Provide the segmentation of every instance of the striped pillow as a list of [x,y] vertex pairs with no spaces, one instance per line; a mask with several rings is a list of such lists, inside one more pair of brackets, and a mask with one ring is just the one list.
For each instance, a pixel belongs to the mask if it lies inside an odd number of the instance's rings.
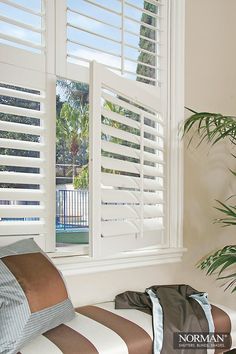
[[15,353],[31,339],[73,318],[75,314],[72,304],[70,300],[62,277],[57,269],[45,254],[32,239],[26,239],[15,243],[0,249],[0,349],[0,354],[11,354]]

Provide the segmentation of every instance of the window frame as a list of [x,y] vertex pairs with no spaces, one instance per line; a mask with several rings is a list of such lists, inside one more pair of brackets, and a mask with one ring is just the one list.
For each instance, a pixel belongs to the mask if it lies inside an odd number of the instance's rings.
[[[168,159],[169,163],[168,176],[169,181],[168,198],[169,209],[167,226],[168,244],[158,248],[152,248],[123,253],[107,258],[96,260],[87,255],[78,255],[87,248],[78,246],[72,252],[63,252],[59,249],[55,252],[48,252],[49,256],[62,271],[68,273],[87,273],[115,269],[119,269],[180,261],[184,251],[183,242],[183,144],[178,134],[179,130],[179,124],[182,120],[184,115],[184,36],[185,0],[168,0],[168,21],[165,25],[168,33],[167,59],[165,63],[167,77],[165,89],[166,93],[166,115],[170,124],[168,142],[169,140]],[[47,203],[51,203],[52,198],[55,197],[55,186],[50,185],[55,178],[55,144],[56,140],[55,133],[56,120],[55,107],[50,103],[55,102],[56,94],[56,77],[89,83],[89,69],[76,66],[76,70],[65,70],[55,58],[61,56],[66,57],[65,48],[56,44],[56,38],[61,41],[59,34],[61,7],[61,1],[54,0],[50,1],[45,0],[45,7],[45,38],[47,58],[45,62],[45,71],[48,96],[47,103],[51,118],[46,139],[52,143],[47,148],[48,153],[47,160],[47,172],[51,174],[48,180],[47,190],[51,192],[47,197]],[[46,221],[51,224],[46,243],[47,250],[53,249],[55,242],[55,227],[54,223],[55,209],[54,204],[49,210]],[[22,67],[27,71],[26,67],[30,61],[25,61],[23,54],[15,65]],[[16,52],[11,47],[0,61],[7,63],[9,55]],[[148,90],[156,90],[155,86],[149,86]],[[11,236],[12,242],[15,237]],[[141,85],[147,84],[137,83]]]

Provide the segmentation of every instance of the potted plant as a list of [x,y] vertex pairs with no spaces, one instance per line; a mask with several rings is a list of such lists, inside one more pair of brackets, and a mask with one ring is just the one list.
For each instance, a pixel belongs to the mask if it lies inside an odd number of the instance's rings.
[[[236,117],[224,115],[216,113],[202,112],[198,113],[188,108],[188,109],[193,114],[185,120],[183,128],[183,136],[190,133],[190,139],[189,144],[191,144],[193,135],[197,134],[200,140],[199,145],[205,141],[213,145],[224,139],[229,139],[232,144],[236,146]],[[226,246],[206,256],[198,262],[198,267],[203,270],[206,270],[208,275],[217,272],[217,278],[225,281],[226,289],[231,289],[232,293],[236,291],[236,245],[226,245]],[[216,209],[222,213],[222,217],[215,220],[216,223],[220,223],[221,225],[226,227],[231,226],[236,226],[236,206],[232,202],[234,196],[231,196],[225,203],[217,200],[217,204]],[[236,177],[236,172],[232,170],[229,171]],[[236,156],[232,154],[235,159]]]

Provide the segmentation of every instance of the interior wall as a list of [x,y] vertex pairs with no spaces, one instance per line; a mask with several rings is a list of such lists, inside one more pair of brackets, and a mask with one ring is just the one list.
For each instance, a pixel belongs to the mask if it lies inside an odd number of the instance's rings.
[[[216,211],[213,207],[216,199],[223,200],[236,191],[236,179],[231,176],[228,170],[229,166],[234,168],[235,162],[229,155],[228,147],[222,144],[210,150],[207,145],[196,149],[192,147],[185,150],[185,198],[184,221],[184,235],[185,245],[188,249],[182,263],[100,273],[86,275],[70,276],[66,277],[68,288],[75,306],[91,303],[112,300],[117,293],[127,290],[142,290],[153,284],[176,283],[181,282],[190,284],[200,290],[207,290],[212,300],[232,307],[236,307],[235,295],[226,294],[213,277],[206,277],[203,272],[197,270],[195,265],[197,261],[210,251],[227,244],[235,243],[235,232],[233,228],[225,229],[213,224],[212,220],[216,217]],[[236,43],[235,39],[236,31],[235,15],[236,11],[236,0],[186,0],[186,101],[186,105],[199,111],[209,111],[236,114]]]
[[[225,228],[213,223],[213,219],[222,216],[213,206],[217,206],[216,199],[224,201],[231,195],[236,193],[236,178],[229,172],[228,167],[235,170],[236,160],[229,154],[233,147],[223,142],[211,148],[206,144],[196,149],[197,140],[188,149],[186,138],[185,161],[184,236],[186,246],[188,250],[184,258],[183,267],[178,268],[182,271],[183,279],[189,279],[194,286],[203,288],[208,290],[210,296],[216,301],[236,307],[235,295],[225,292],[219,287],[220,283],[215,281],[213,277],[206,277],[203,272],[197,270],[194,266],[203,256],[211,251],[228,244],[236,244],[236,227]],[[185,105],[197,111],[204,111],[219,112],[225,114],[236,115],[236,43],[235,39],[236,31],[235,15],[236,11],[236,0],[223,1],[217,0],[186,0],[186,30],[185,93]]]
[[73,303],[75,306],[79,306],[89,304],[114,300],[116,295],[127,290],[143,291],[148,287],[155,284],[169,284],[174,282],[175,264],[170,264],[168,265],[163,265],[130,269],[125,269],[114,271],[107,271],[93,274],[75,275],[66,277],[67,286]]

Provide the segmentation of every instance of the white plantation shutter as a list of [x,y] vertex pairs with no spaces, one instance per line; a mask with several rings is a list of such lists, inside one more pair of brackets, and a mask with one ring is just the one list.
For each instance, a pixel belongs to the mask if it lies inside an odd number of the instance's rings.
[[54,177],[55,107],[55,77],[48,73],[52,70],[51,61],[51,48],[53,51],[54,44],[48,45],[48,38],[53,35],[46,32],[46,19],[53,4],[42,0],[31,2],[19,1],[3,0],[0,3],[1,12],[0,39],[0,144],[0,244],[6,244],[25,237],[33,237],[44,250],[50,251],[54,250],[55,241],[54,196],[54,187],[55,181]]
[[[148,0],[143,1],[125,0],[113,0],[109,1],[95,0],[80,0],[76,1],[68,0],[57,0],[57,18],[59,19],[57,27],[57,71],[58,75],[71,79],[76,79],[87,82],[89,77],[88,70],[89,64],[93,59],[103,64],[117,73],[122,73],[125,77],[147,83],[151,85],[160,85],[161,81],[161,70],[163,69],[161,63],[166,41],[166,22],[168,1]],[[80,70],[79,76],[77,68],[79,64]]]
[[91,66],[90,77],[90,102],[92,102],[90,116],[90,151],[91,209],[90,214],[93,233],[92,242],[93,255],[98,256],[155,245],[155,246],[164,244],[164,229],[166,221],[165,204],[166,197],[165,192],[166,179],[165,174],[165,143],[166,139],[165,122],[162,111],[161,99],[157,91],[155,96],[147,88],[140,88],[135,82],[120,77],[110,71],[100,64],[93,62]]
[[[26,237],[33,237],[45,251],[55,251],[55,174],[56,94],[55,87],[56,77],[90,84],[90,228],[91,255],[98,257],[155,245],[161,248],[177,248],[182,246],[181,231],[181,207],[182,175],[180,146],[177,135],[177,125],[183,114],[182,66],[183,62],[183,1],[165,0],[114,0],[110,1],[96,0],[33,0],[0,0],[0,221],[0,245]],[[94,59],[101,64],[93,63]]]
[[0,0],[0,33],[1,55],[1,60],[10,64],[24,67],[28,69],[34,69],[44,71],[45,69],[45,57],[46,43],[45,39],[46,35],[45,30],[45,20],[46,22],[45,8],[46,4],[44,0],[30,1],[27,2],[27,6],[25,6],[26,1]]

